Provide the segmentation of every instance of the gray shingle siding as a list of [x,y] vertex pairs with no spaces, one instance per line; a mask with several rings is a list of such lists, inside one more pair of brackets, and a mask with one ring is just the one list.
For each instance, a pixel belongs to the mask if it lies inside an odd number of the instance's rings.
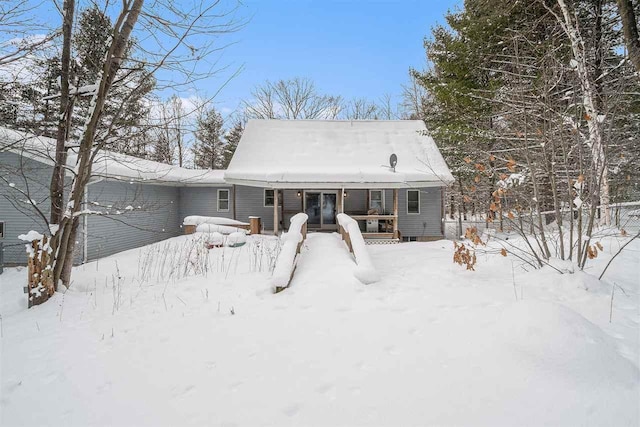
[[[110,255],[122,251],[154,243],[181,234],[179,211],[180,201],[180,190],[176,187],[141,184],[135,184],[113,181],[103,181],[89,185],[87,199],[91,209],[96,211],[109,212],[109,215],[88,215],[88,256],[89,260]],[[134,210],[126,210],[126,206],[132,206]],[[92,202],[98,202],[100,206],[95,206]]]

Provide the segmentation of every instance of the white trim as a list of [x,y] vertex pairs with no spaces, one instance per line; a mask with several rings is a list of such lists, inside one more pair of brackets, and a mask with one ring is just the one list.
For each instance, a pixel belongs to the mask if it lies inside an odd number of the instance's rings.
[[381,200],[382,210],[383,211],[378,214],[384,214],[386,211],[385,194],[385,190],[383,189],[369,189],[369,205],[366,209],[372,209],[371,204],[372,197],[371,196],[371,192],[374,191],[380,191],[381,193]]
[[[406,192],[406,214],[409,215],[420,215],[421,211],[421,197],[420,190],[416,189],[407,189]],[[409,212],[409,192],[410,192],[413,191],[417,192],[418,196],[418,212]]]
[[[217,211],[220,212],[229,212],[230,210],[230,201],[231,197],[230,193],[230,189],[218,189],[217,192]],[[221,198],[219,193],[226,190],[227,194],[227,199],[226,197],[227,205],[227,209],[220,209],[220,204]],[[221,199],[224,200],[226,199]]]

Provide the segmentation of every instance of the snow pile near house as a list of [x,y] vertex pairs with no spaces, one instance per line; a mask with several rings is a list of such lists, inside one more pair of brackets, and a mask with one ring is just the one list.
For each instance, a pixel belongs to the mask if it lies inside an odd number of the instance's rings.
[[354,273],[357,278],[364,284],[370,284],[381,280],[372,262],[368,253],[367,248],[360,230],[358,223],[346,214],[341,213],[337,215],[337,220],[344,230],[348,233],[355,258],[356,259],[357,267]]
[[234,226],[246,226],[250,224],[228,218],[220,217],[196,216],[186,216],[183,221],[183,225],[193,225],[197,226],[203,224],[227,225]]
[[225,225],[221,225],[206,223],[204,223],[197,226],[196,229],[197,232],[208,233],[220,233],[226,235],[234,233],[241,233],[245,234],[249,231],[244,229]]
[[[0,396],[0,425],[137,425],[141,426],[188,425],[476,425],[509,426],[574,425],[639,426],[640,359],[639,240],[635,240],[611,264],[603,282],[595,279],[625,240],[614,238],[601,239],[604,250],[589,264],[588,271],[560,274],[549,267],[533,271],[509,256],[479,255],[475,273],[453,264],[451,241],[368,246],[369,256],[380,272],[380,282],[366,287],[352,275],[356,266],[337,234],[310,233],[290,288],[274,296],[269,288],[272,262],[282,241],[270,236],[249,236],[246,245],[238,248],[221,247],[205,251],[212,260],[202,275],[155,280],[155,269],[143,270],[147,259],[168,262],[178,255],[174,247],[197,248],[201,234],[184,236],[75,267],[72,287],[65,293],[56,293],[48,303],[28,311],[22,290],[27,269],[8,268],[0,278],[0,313],[2,317]],[[63,396],[55,399],[38,399],[33,396]],[[611,290],[614,282],[617,286],[612,305]]]

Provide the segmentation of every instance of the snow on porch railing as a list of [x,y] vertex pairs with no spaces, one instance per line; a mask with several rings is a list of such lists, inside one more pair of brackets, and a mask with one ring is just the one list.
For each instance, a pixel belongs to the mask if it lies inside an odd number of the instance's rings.
[[281,291],[288,287],[293,275],[301,248],[307,233],[307,222],[308,216],[303,213],[299,213],[290,218],[290,223],[289,230],[280,237],[283,243],[274,268],[271,280],[271,285],[276,293]]
[[340,229],[340,233],[350,250],[354,255],[357,267],[354,274],[358,280],[365,284],[369,284],[379,281],[379,276],[370,258],[361,232],[357,221],[343,213],[339,213],[337,217]]

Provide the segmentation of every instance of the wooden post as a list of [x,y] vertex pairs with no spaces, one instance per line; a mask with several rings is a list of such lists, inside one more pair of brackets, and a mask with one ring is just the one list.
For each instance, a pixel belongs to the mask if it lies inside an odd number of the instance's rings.
[[393,190],[393,213],[395,217],[393,221],[393,237],[394,239],[398,239],[398,190],[397,188]]
[[236,186],[235,183],[232,187],[232,191],[233,197],[232,196],[233,204],[233,219],[236,220],[237,220],[236,209]]
[[345,209],[344,211],[345,196],[344,198],[345,193],[345,189],[343,188],[341,188],[340,195],[340,212],[343,213],[344,213]]
[[250,227],[249,225],[250,234],[254,235],[259,234],[260,234],[261,230],[261,217],[251,216],[249,218]]
[[273,227],[274,231],[274,235],[278,235],[279,224],[278,205],[278,190],[274,188],[274,213],[273,211],[274,217],[274,223]]

